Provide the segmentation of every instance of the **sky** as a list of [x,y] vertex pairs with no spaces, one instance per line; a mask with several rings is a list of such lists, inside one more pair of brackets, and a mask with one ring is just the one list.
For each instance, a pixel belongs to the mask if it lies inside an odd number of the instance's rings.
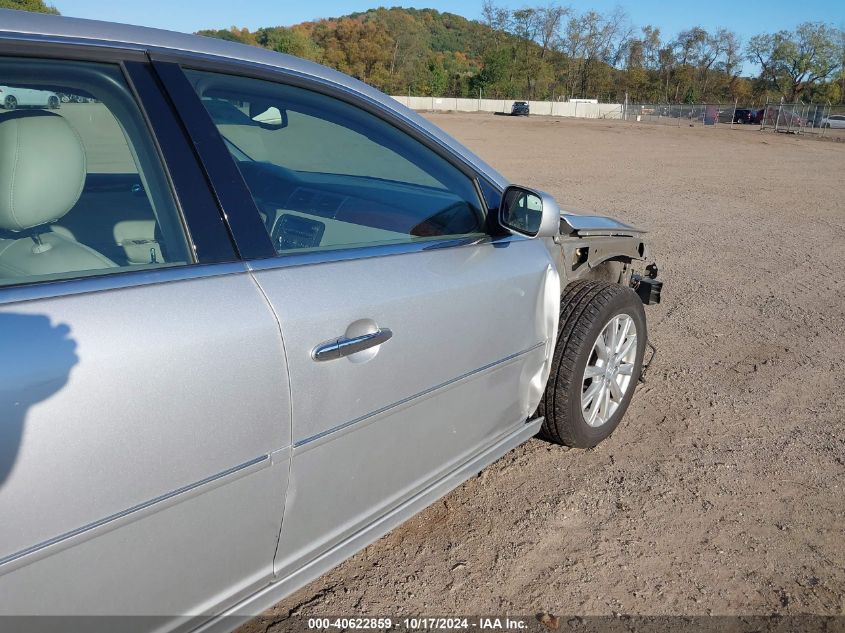
[[[310,2],[283,0],[145,0],[138,2],[117,2],[113,0],[46,0],[64,15],[149,26],[190,33],[205,28],[247,27],[251,30],[264,26],[286,26],[313,19],[339,16],[380,6],[379,0],[314,0]],[[691,2],[687,0],[560,0],[560,4],[571,6],[577,12],[592,10],[607,12],[621,5],[636,26],[651,24],[660,28],[664,38],[672,38],[681,30],[697,25],[709,30],[725,27],[735,31],[745,43],[754,34],[794,28],[798,23],[806,21],[823,21],[845,29],[845,2],[841,0],[712,0]],[[459,14],[471,19],[479,19],[483,0],[426,0],[419,2],[388,1],[384,5],[435,9]],[[528,5],[543,5],[547,0],[498,0],[496,4],[516,8]]]

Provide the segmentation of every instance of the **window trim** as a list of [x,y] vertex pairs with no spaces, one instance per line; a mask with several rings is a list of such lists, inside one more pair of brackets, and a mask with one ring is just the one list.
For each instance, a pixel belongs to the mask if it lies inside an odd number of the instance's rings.
[[122,61],[148,61],[145,48],[127,43],[115,43],[87,39],[85,43],[49,36],[26,33],[2,32],[0,36],[0,55],[5,56],[81,61],[118,64]]
[[393,244],[366,244],[359,246],[302,252],[293,251],[270,258],[244,262],[250,271],[259,271],[292,268],[319,264],[378,258],[447,249],[468,248],[489,245],[497,247],[506,247],[512,242],[521,242],[530,239],[516,234],[508,233],[502,236],[487,235],[481,238],[463,237],[445,237],[441,239],[421,241],[411,241]]
[[[148,56],[143,48],[131,45],[94,41],[83,43],[72,41],[66,42],[45,36],[5,32],[0,34],[0,59],[9,57],[108,64],[118,67],[128,90],[137,107],[173,199],[193,261],[155,270],[134,270],[130,267],[110,269],[105,272],[63,279],[23,281],[19,284],[0,286],[0,304],[22,300],[88,292],[88,288],[110,289],[165,282],[172,279],[208,276],[208,271],[193,273],[193,269],[209,264],[220,264],[238,261],[237,252],[222,217],[222,213],[210,193],[205,175],[197,162],[189,138],[173,112],[165,92],[159,84],[139,81],[140,74],[131,70],[150,66]],[[214,218],[217,222],[216,230],[205,230],[209,225],[214,226]],[[84,289],[72,289],[73,284],[80,284]],[[175,275],[173,271],[187,271]]]
[[[402,118],[355,92],[319,79],[276,68],[266,69],[261,66],[244,62],[220,62],[216,59],[193,58],[187,64],[185,55],[165,55],[153,52],[150,57],[184,124],[197,134],[201,142],[194,141],[198,154],[218,193],[222,193],[225,198],[217,198],[225,212],[227,207],[226,199],[232,199],[235,213],[225,213],[241,255],[246,260],[255,260],[293,257],[296,253],[277,253],[263,224],[255,201],[223,139],[183,70],[187,69],[233,76],[300,88],[340,101],[376,117],[425,147],[467,178],[476,196],[479,208],[485,215],[484,229],[488,238],[502,237],[495,222],[496,210],[491,211],[479,183],[480,175],[471,164],[432,137]],[[360,258],[376,256],[363,251],[374,248],[378,254],[385,245],[364,243],[337,250],[345,254],[340,259],[352,259],[351,252],[360,252]],[[426,241],[427,245],[447,247],[463,239],[450,236]],[[322,260],[318,254],[329,251],[316,251],[312,261],[336,261],[330,254]],[[246,208],[250,208],[252,219],[243,218]],[[232,226],[233,219],[242,226]],[[214,139],[208,138],[212,129]],[[393,246],[406,246],[404,242]]]
[[261,221],[259,211],[245,182],[221,136],[190,82],[179,65],[171,62],[152,61],[152,67],[175,108],[175,113],[190,136],[195,151],[217,203],[224,213],[224,218],[238,252],[243,259],[272,257],[276,255],[272,242]]
[[171,185],[197,263],[214,263],[238,260],[238,255],[233,236],[216,197],[212,195],[206,172],[200,167],[194,146],[163,86],[159,84],[156,73],[149,63],[126,61],[121,64],[130,87],[142,109],[148,128],[159,151],[163,166]]
[[136,270],[129,269],[105,274],[95,274],[58,280],[35,281],[14,285],[0,287],[0,306],[38,300],[80,295],[138,287],[247,273],[247,268],[244,262],[235,261],[222,263],[178,265],[154,269]]

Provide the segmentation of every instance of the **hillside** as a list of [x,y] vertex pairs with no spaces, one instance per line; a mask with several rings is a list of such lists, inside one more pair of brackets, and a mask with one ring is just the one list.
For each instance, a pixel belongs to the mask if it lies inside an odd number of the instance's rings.
[[496,39],[517,40],[508,34],[497,33],[488,26],[454,14],[425,9],[379,8],[338,18],[303,23],[290,27],[267,27],[251,32],[244,29],[204,30],[200,34],[261,46],[317,61],[359,78],[389,93],[433,95],[463,95],[477,92],[478,87],[483,87],[479,77],[483,69],[486,44]]
[[[257,29],[202,30],[199,34],[242,42],[314,60],[354,76],[388,93],[439,96],[539,99],[585,97],[618,102],[628,93],[633,102],[723,102],[761,100],[766,96],[841,101],[845,92],[845,76],[832,48],[824,75],[812,69],[813,82],[805,82],[787,75],[796,64],[775,57],[792,48],[783,46],[784,37],[813,38],[814,50],[828,50],[817,45],[821,38],[835,42],[841,31],[816,22],[801,25],[794,31],[753,37],[755,57],[764,56],[760,78],[740,77],[743,61],[752,57],[751,48],[744,52],[736,35],[726,28],[711,32],[695,26],[669,39],[651,25],[635,28],[621,9],[604,14],[593,11],[577,14],[569,7],[553,4],[512,10],[484,1],[482,21],[474,21],[455,14],[428,9],[378,8],[337,18]],[[805,50],[798,41],[794,50]]]

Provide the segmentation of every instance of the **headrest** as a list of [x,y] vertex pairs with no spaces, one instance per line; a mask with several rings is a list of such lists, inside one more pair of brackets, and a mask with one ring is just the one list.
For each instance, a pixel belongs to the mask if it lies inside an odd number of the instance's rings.
[[16,110],[0,116],[0,229],[19,231],[54,221],[65,215],[76,203],[84,187],[86,175],[86,156],[79,134],[59,115],[41,110]]

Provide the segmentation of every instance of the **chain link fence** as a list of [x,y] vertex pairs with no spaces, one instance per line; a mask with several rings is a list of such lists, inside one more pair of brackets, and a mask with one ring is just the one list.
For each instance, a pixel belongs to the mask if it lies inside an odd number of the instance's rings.
[[760,112],[758,117],[761,129],[768,129],[780,132],[795,133],[845,138],[845,106],[837,106],[817,104],[789,103],[768,103]]
[[827,104],[784,103],[744,104],[722,104],[718,103],[702,104],[661,104],[657,103],[641,104],[626,103],[622,105],[622,120],[681,127],[699,125],[717,127],[753,126],[761,130],[832,137],[845,139],[845,106],[834,106]]
[[752,121],[751,115],[755,110],[753,106],[740,106],[736,104],[728,104],[710,103],[708,104],[627,104],[623,106],[624,110],[623,119],[636,122],[644,122],[677,126],[701,124],[707,126],[716,126],[722,124],[734,125],[747,124]]

